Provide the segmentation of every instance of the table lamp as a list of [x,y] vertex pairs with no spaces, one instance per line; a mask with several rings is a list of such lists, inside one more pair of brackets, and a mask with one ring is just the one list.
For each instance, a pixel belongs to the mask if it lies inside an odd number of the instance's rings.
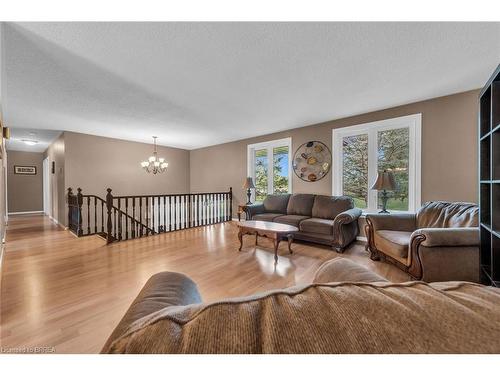
[[247,193],[248,201],[246,204],[248,205],[252,204],[251,199],[251,189],[255,189],[255,188],[252,177],[247,177],[245,180],[242,188],[247,190]]
[[387,205],[388,197],[387,191],[392,191],[397,190],[397,184],[393,172],[388,171],[384,170],[383,172],[378,172],[377,178],[375,182],[371,188],[373,190],[382,191],[382,197],[381,195],[382,205],[382,210],[378,213],[390,213],[386,209]]

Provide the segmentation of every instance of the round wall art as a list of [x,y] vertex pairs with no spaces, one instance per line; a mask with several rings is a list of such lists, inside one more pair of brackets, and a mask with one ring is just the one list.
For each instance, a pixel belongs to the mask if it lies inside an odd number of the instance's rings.
[[293,162],[293,169],[296,175],[301,179],[308,182],[312,182],[320,180],[327,175],[330,168],[332,159],[331,152],[325,144],[319,141],[310,141],[303,144],[295,151]]

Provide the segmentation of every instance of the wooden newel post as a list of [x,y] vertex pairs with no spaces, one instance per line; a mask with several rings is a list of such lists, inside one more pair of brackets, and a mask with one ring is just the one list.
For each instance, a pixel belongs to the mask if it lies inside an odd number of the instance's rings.
[[230,187],[229,192],[230,209],[230,216],[229,220],[232,221],[233,213],[233,198],[232,187]]
[[108,188],[107,191],[106,199],[107,213],[107,236],[106,236],[108,244],[112,242],[112,220],[111,215],[113,203],[113,195],[111,194],[112,190],[112,189]]
[[66,190],[68,191],[67,195],[68,209],[68,227],[69,229],[73,229],[74,228],[74,224],[72,222],[72,213],[73,205],[72,207],[73,201],[73,195],[72,188],[70,187]]
[[82,212],[83,198],[83,194],[81,193],[82,189],[81,188],[77,188],[77,195],[78,215],[77,235],[80,236],[84,235],[83,234],[82,225]]

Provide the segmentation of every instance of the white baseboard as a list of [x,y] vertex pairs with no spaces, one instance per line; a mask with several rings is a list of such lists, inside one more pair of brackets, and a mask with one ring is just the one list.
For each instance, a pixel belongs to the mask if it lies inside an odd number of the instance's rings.
[[21,212],[8,212],[8,215],[17,215],[34,214],[42,214],[45,212],[43,211],[25,211]]
[[47,215],[49,218],[51,220],[57,225],[64,229],[64,230],[68,230],[68,227],[67,227],[61,223],[56,219],[50,215]]

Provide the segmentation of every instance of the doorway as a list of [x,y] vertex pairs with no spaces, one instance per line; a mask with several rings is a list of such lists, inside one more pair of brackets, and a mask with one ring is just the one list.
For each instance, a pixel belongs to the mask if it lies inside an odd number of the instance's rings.
[[50,188],[50,163],[48,157],[43,160],[43,209],[44,213],[50,217],[52,217],[52,212]]

